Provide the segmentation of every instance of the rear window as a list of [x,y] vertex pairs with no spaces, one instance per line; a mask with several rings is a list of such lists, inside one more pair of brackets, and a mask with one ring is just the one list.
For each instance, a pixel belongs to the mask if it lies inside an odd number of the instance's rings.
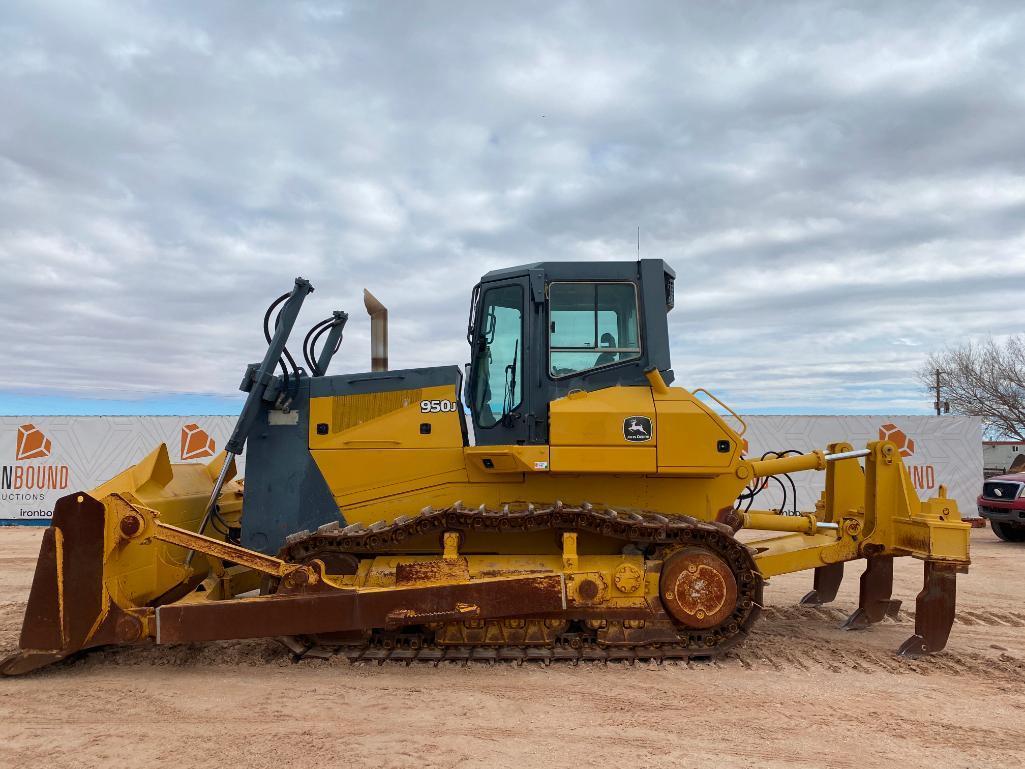
[[638,305],[636,289],[633,283],[603,283],[563,282],[549,285],[549,324],[550,374],[557,378],[638,358],[640,354],[638,323]]

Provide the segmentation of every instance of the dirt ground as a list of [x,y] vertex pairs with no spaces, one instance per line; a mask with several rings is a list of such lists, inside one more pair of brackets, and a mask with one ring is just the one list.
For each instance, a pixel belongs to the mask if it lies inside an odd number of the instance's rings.
[[[1025,546],[999,542],[989,530],[973,530],[971,574],[959,579],[958,613],[947,651],[923,661],[902,660],[891,653],[913,630],[913,613],[862,632],[840,632],[838,623],[856,605],[858,568],[850,568],[837,603],[825,609],[798,608],[795,603],[810,586],[810,574],[775,578],[767,589],[767,608],[750,642],[720,661],[682,663],[507,665],[350,664],[339,660],[293,662],[275,642],[254,641],[191,647],[125,649],[100,653],[22,678],[0,680],[0,767],[232,766],[319,769],[330,767],[677,767],[1025,767]],[[15,648],[42,530],[0,528],[0,654]],[[899,559],[894,592],[912,612],[922,573],[918,561]]]

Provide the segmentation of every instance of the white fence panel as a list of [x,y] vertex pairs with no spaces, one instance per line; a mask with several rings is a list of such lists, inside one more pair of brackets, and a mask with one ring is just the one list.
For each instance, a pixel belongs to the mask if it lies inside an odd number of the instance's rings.
[[[72,491],[92,488],[141,459],[163,441],[167,443],[172,462],[188,461],[207,462],[222,450],[236,419],[230,416],[0,417],[0,523],[48,523],[56,499]],[[940,483],[945,484],[965,516],[976,515],[975,501],[982,479],[982,427],[979,419],[966,417],[896,416],[747,416],[750,456],[755,457],[772,450],[824,448],[829,442],[845,440],[860,446],[885,434],[900,441],[915,484],[923,498],[935,494]],[[793,475],[797,488],[797,509],[811,510],[822,488],[824,474],[811,472]],[[782,499],[778,486],[772,485],[758,498],[757,507],[778,507]],[[794,509],[793,499],[787,499],[787,509]],[[239,469],[244,471],[244,456]]]
[[[749,456],[757,458],[767,451],[795,449],[805,452],[818,448],[825,449],[830,442],[847,441],[860,448],[870,441],[886,438],[897,442],[920,497],[936,496],[940,484],[946,485],[949,497],[955,499],[963,517],[977,517],[976,499],[981,490],[983,472],[981,419],[973,417],[945,416],[845,416],[745,416],[748,426]],[[824,473],[806,472],[791,475],[797,487],[797,509],[811,511],[824,485]],[[763,509],[778,507],[783,498],[778,485],[772,483],[756,500],[755,506]],[[788,485],[787,510],[794,509],[792,494]]]

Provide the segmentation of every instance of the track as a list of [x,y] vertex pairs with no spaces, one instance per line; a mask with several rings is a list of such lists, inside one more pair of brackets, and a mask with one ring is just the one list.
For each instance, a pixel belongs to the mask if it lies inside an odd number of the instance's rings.
[[[725,610],[715,625],[696,627],[675,623],[665,611],[648,611],[647,619],[635,629],[599,607],[589,614],[566,612],[562,629],[543,632],[548,641],[529,645],[526,631],[501,629],[500,623],[492,623],[506,643],[478,646],[484,633],[463,629],[463,623],[445,623],[435,628],[415,627],[408,633],[374,631],[370,638],[353,647],[320,639],[288,638],[283,641],[298,657],[340,654],[353,661],[368,659],[513,661],[679,659],[720,654],[745,640],[761,611],[763,581],[749,548],[737,541],[730,527],[681,515],[669,517],[646,511],[622,512],[592,505],[568,506],[558,502],[552,503],[468,509],[459,502],[442,509],[425,508],[413,516],[399,516],[390,523],[382,520],[369,526],[328,524],[314,532],[304,531],[290,536],[278,557],[298,564],[318,559],[346,574],[356,573],[358,559],[407,552],[438,553],[442,532],[458,532],[466,546],[465,555],[475,554],[473,535],[480,533],[582,533],[609,540],[658,564],[664,574],[680,551],[691,547],[716,559],[735,579],[735,608]],[[516,620],[535,627],[548,621],[526,614]],[[602,621],[603,629],[589,628],[583,619]]]
[[684,515],[664,516],[653,512],[637,511],[622,512],[585,503],[579,506],[567,506],[558,501],[550,504],[527,503],[514,507],[507,504],[500,509],[467,508],[459,500],[449,507],[438,509],[427,507],[415,514],[398,516],[390,523],[383,519],[368,526],[358,523],[343,527],[334,522],[320,527],[316,532],[302,531],[288,537],[278,557],[295,562],[300,562],[324,550],[371,555],[398,552],[414,538],[426,535],[439,535],[444,531],[511,533],[548,530],[586,532],[637,545],[673,544],[687,537],[691,541],[726,538],[733,540],[733,530],[721,523],[703,521]]
[[[453,649],[394,650],[318,647],[298,656],[276,642],[259,640],[170,647],[139,646],[95,651],[61,667],[132,666],[227,667],[272,664],[371,666],[459,667],[540,665],[597,667],[638,665],[653,669],[678,667],[760,673],[816,672],[873,674],[880,673],[916,676],[955,675],[993,682],[1008,682],[1018,686],[1025,677],[1025,657],[1009,653],[978,653],[950,650],[911,661],[866,643],[876,637],[876,631],[842,633],[836,628],[847,612],[838,607],[783,607],[765,607],[760,621],[745,644],[717,657],[691,659],[667,649],[660,655],[630,654],[620,649],[609,655],[574,649],[532,649],[525,653],[482,647],[461,647]],[[973,629],[1003,628],[1014,636],[1025,636],[1025,612],[1003,611],[964,611],[957,614],[954,639]],[[25,606],[23,602],[0,603],[0,630],[9,647],[13,647]],[[902,633],[914,623],[914,613],[901,610],[899,624],[886,619],[880,629],[900,628]]]
[[[1025,672],[1022,662],[1012,655],[975,655],[947,652],[915,661],[898,658],[887,651],[865,649],[862,634],[832,633],[850,611],[834,606],[787,606],[762,608],[760,579],[757,591],[748,591],[755,605],[728,635],[716,636],[710,644],[705,637],[682,634],[681,643],[664,642],[611,647],[577,626],[548,646],[435,644],[431,634],[377,634],[358,644],[324,643],[322,639],[280,639],[295,660],[331,660],[360,665],[496,665],[551,664],[591,665],[648,663],[655,666],[688,664],[779,670],[784,669],[905,673],[973,671],[984,679],[1020,676]],[[610,537],[654,553],[677,544],[692,542],[719,547],[738,571],[748,566],[750,554],[735,541],[729,527],[684,516],[670,518],[643,511],[620,512],[590,505],[526,504],[516,509],[468,509],[458,502],[444,509],[427,508],[413,516],[400,516],[390,523],[383,520],[369,526],[329,524],[315,532],[301,532],[290,537],[280,556],[295,562],[341,554],[350,558],[395,552],[415,541],[425,542],[444,531],[457,530],[469,535],[478,531],[581,531]],[[955,623],[965,627],[1025,628],[1025,612],[965,610],[957,612]],[[902,609],[897,616],[902,630],[914,627],[914,612]],[[764,618],[757,627],[754,621],[761,612]],[[823,630],[830,634],[823,645]]]
[[[736,674],[814,673],[917,676],[952,675],[1006,685],[1016,690],[1025,678],[1025,655],[991,651],[987,653],[951,650],[913,660],[899,657],[869,643],[890,628],[904,633],[914,622],[913,613],[901,611],[899,624],[886,619],[878,631],[842,632],[836,628],[846,612],[837,607],[766,607],[758,624],[744,644],[716,657],[697,658],[674,655],[671,649],[660,655],[626,654],[624,649],[604,656],[583,649],[533,649],[524,654],[484,647],[461,647],[454,649],[395,650],[317,647],[297,656],[278,642],[261,640],[238,641],[168,647],[143,646],[102,649],[55,667],[51,675],[62,675],[61,669],[102,668],[106,666],[208,668],[277,665],[367,667],[509,667],[532,666],[563,667],[640,667],[653,670],[680,669],[731,671]],[[1003,627],[1012,637],[1025,637],[1025,612],[993,611],[960,612],[955,623],[955,638],[969,632]],[[9,649],[14,646],[25,603],[0,603],[0,631]],[[984,621],[975,615],[989,615]]]
[[[1014,604],[989,609],[969,602],[957,611],[950,647],[945,652],[913,660],[897,657],[889,651],[893,641],[882,638],[886,633],[898,640],[914,625],[915,612],[901,608],[897,622],[887,619],[871,630],[860,632],[840,632],[838,626],[854,607],[843,602],[826,606],[766,605],[745,642],[713,658],[668,645],[648,650],[561,646],[556,648],[428,647],[419,650],[332,646],[315,647],[297,652],[273,641],[255,640],[169,647],[141,646],[98,650],[54,669],[103,665],[201,667],[270,664],[385,666],[414,666],[420,668],[460,666],[642,666],[656,669],[681,667],[761,672],[810,672],[915,675],[956,675],[989,682],[1008,682],[1017,687],[1025,677],[1025,608],[1017,610]],[[24,600],[0,602],[0,653],[14,651],[25,608]],[[997,545],[1010,563],[1018,563],[1018,549]],[[799,596],[804,589],[796,578],[788,595]],[[992,584],[994,580],[982,576],[979,584]]]
[[[552,649],[495,649],[486,647],[430,648],[412,650],[365,647],[316,647],[292,656],[293,661],[314,664],[449,666],[503,665],[520,666],[526,664],[585,666],[642,665],[654,669],[665,667],[709,668],[738,671],[813,672],[916,675],[969,675],[975,679],[1019,684],[1025,677],[1025,658],[1003,653],[998,655],[948,651],[912,660],[865,645],[872,632],[840,632],[836,628],[848,613],[837,607],[765,607],[760,622],[745,644],[717,656],[696,657],[687,650],[666,646],[658,650],[626,649],[615,650],[558,648]],[[1025,628],[1025,612],[990,612],[959,612],[955,626]],[[899,621],[885,620],[882,627],[899,625],[902,631],[914,625],[914,613],[901,610]]]

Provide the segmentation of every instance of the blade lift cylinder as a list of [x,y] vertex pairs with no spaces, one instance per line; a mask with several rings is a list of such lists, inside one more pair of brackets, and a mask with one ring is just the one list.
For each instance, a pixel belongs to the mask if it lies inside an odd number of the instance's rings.
[[[242,453],[245,443],[258,415],[261,402],[275,378],[274,371],[282,355],[304,300],[314,290],[312,284],[304,278],[297,276],[292,292],[282,307],[277,325],[263,360],[254,370],[250,369],[241,388],[249,392],[233,431],[225,447],[224,460],[211,492],[198,533],[202,534],[209,523],[215,505],[237,456]],[[195,551],[191,549],[186,558],[186,564],[191,564]]]

